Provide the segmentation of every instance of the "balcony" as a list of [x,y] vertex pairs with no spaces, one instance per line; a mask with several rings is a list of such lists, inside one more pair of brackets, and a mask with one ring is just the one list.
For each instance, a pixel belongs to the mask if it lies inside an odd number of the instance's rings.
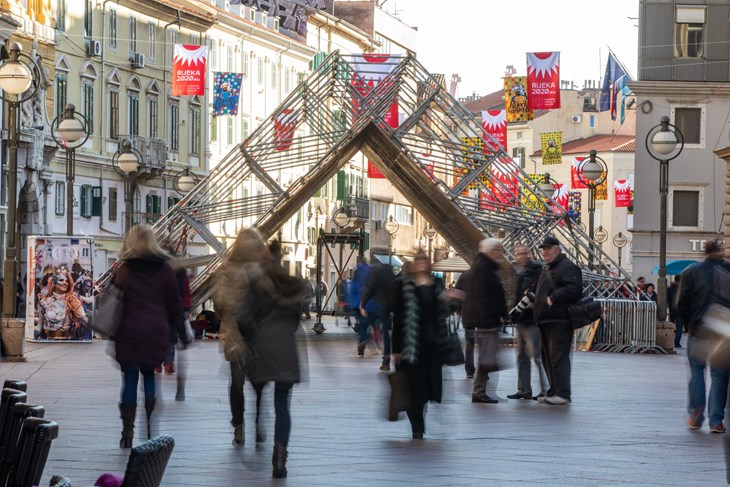
[[164,170],[166,166],[167,150],[167,145],[165,141],[160,139],[146,137],[135,135],[118,135],[117,140],[121,142],[125,140],[131,141],[133,148],[140,152],[142,156],[142,163],[144,167],[151,171],[160,170]]
[[365,198],[353,196],[350,196],[347,203],[348,207],[348,212],[351,217],[356,219],[365,221],[370,219],[370,208],[369,204],[370,202],[369,198]]
[[[144,224],[149,225],[153,225],[161,218],[162,214],[158,213],[136,212],[132,212],[131,217],[132,221],[132,225]],[[124,222],[125,217],[124,212],[122,216]]]

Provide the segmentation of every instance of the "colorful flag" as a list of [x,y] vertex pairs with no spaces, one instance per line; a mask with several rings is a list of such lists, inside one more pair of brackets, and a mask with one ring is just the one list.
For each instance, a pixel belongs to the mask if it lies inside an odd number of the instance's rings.
[[506,77],[504,80],[504,96],[506,111],[506,116],[507,122],[529,121],[534,119],[534,114],[528,107],[527,82],[525,77]]
[[205,78],[206,68],[207,46],[174,44],[172,91],[172,96],[193,96],[197,95],[201,96],[205,95]]
[[482,118],[482,129],[488,134],[505,150],[507,149],[507,129],[506,110],[487,110],[481,112]]
[[554,185],[556,190],[553,196],[553,199],[562,210],[568,211],[570,191],[569,190],[569,185],[566,183],[558,183]]
[[214,95],[212,115],[214,116],[230,115],[234,116],[238,114],[239,97],[242,78],[242,73],[220,72],[214,72]]
[[575,191],[570,193],[568,205],[568,215],[573,222],[580,223],[581,219],[582,203],[582,195],[580,191]]
[[586,189],[587,185],[580,178],[582,171],[580,167],[586,157],[574,157],[571,162],[571,189]]
[[627,75],[622,65],[615,57],[612,52],[609,52],[600,98],[600,112],[610,110],[612,120],[616,120],[617,108],[617,101],[618,93],[622,91],[629,81],[633,81],[631,77]]
[[[357,54],[352,56],[353,60],[353,70],[352,85],[360,95],[364,98],[377,86],[390,75],[399,64],[399,60],[388,55],[379,55]],[[398,101],[396,98],[391,104],[388,110],[384,115],[385,122],[392,128],[397,128],[399,123],[398,108]],[[355,113],[360,113],[362,110],[360,106],[361,102],[356,96],[353,100],[353,106]]]
[[559,69],[560,52],[535,52],[533,53],[527,53],[527,64],[528,108],[532,110],[544,110],[557,109],[561,107],[560,92],[560,76]]
[[274,119],[274,143],[276,151],[281,151],[289,149],[293,143],[294,135],[298,122],[299,111],[296,112],[292,109],[285,109]]
[[546,165],[562,163],[562,132],[552,132],[548,133],[540,133],[542,149],[542,162]]
[[625,179],[620,179],[614,182],[614,187],[615,207],[627,207],[631,206],[631,190],[629,181]]

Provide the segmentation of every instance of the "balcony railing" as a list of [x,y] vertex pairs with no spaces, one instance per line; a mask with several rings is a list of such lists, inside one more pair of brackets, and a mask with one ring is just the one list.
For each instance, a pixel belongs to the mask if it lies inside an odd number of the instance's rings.
[[167,146],[165,140],[135,135],[118,135],[119,142],[126,140],[131,141],[133,148],[141,153],[143,160],[143,165],[152,169],[163,169],[166,167],[167,151]]
[[[152,225],[158,221],[161,218],[162,214],[158,213],[136,212],[132,212],[131,216],[132,220],[132,225],[135,225],[143,223],[148,225]],[[124,222],[125,215],[123,213],[122,217]]]
[[369,208],[370,201],[368,198],[364,198],[360,197],[350,196],[348,200],[348,206],[349,214],[352,218],[356,218],[360,220],[368,220],[370,217],[370,206]]

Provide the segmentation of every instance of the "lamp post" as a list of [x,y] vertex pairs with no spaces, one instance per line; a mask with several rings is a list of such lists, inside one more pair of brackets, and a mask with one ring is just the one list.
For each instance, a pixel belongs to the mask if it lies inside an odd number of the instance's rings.
[[556,189],[555,185],[558,184],[551,176],[550,173],[546,172],[538,186],[539,190],[543,193],[550,199],[555,195]]
[[138,171],[143,158],[141,154],[134,148],[129,140],[124,140],[120,149],[113,155],[112,162],[115,170],[124,177],[125,183],[125,234],[132,227],[133,221],[132,215],[133,205],[133,198],[137,188],[136,180],[139,175]]
[[659,177],[660,187],[660,231],[659,254],[659,277],[657,283],[657,295],[658,317],[659,321],[666,321],[667,290],[666,267],[667,208],[667,201],[669,178],[669,161],[677,157],[682,152],[684,145],[683,135],[679,129],[671,123],[669,116],[663,116],[659,124],[654,126],[648,133],[645,142],[646,149],[651,157],[660,162],[660,173]]
[[608,238],[608,233],[601,224],[595,231],[594,234],[594,238],[596,242],[598,242],[602,249],[602,245]]
[[175,178],[173,184],[176,191],[182,195],[184,195],[191,191],[198,183],[199,181],[198,177],[191,171],[189,167],[185,167]]
[[618,264],[621,268],[622,256],[623,248],[627,245],[628,239],[624,236],[622,232],[620,232],[614,236],[613,241],[614,246],[616,246],[618,250]]
[[429,223],[424,230],[424,234],[428,240],[428,250],[429,262],[433,263],[432,252],[432,240],[437,236],[437,232]]
[[392,215],[389,216],[384,225],[384,229],[385,228],[389,235],[389,265],[392,269],[392,247],[393,237],[397,232],[399,228],[398,222],[394,219]]
[[0,97],[8,103],[8,159],[9,163],[8,182],[8,219],[6,253],[3,269],[4,275],[3,302],[3,318],[13,318],[16,313],[16,300],[18,271],[17,248],[17,187],[19,131],[19,106],[36,95],[40,87],[40,67],[31,57],[23,53],[20,43],[13,43],[9,51],[4,45],[0,50],[0,87],[4,91]]
[[65,149],[66,175],[66,213],[67,221],[66,232],[68,236],[73,236],[73,189],[75,177],[75,154],[76,148],[80,147],[88,140],[90,133],[88,126],[88,122],[83,115],[75,111],[75,106],[68,103],[63,114],[56,117],[52,122],[51,129],[54,141],[59,147]]
[[607,166],[604,160],[597,156],[597,152],[594,150],[589,151],[589,157],[584,160],[579,167],[578,176],[581,181],[588,187],[589,234],[591,255],[589,257],[590,263],[590,267],[593,268],[593,242],[595,239],[594,222],[595,214],[596,190],[600,185],[604,183],[607,177]]

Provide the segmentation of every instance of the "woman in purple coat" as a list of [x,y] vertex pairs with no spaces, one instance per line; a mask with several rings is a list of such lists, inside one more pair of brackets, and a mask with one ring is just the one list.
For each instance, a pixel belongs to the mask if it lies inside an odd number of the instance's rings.
[[137,389],[140,372],[143,376],[148,435],[150,435],[150,419],[155,406],[155,378],[154,367],[165,360],[169,345],[170,325],[175,326],[181,337],[185,337],[182,308],[174,271],[167,262],[168,258],[160,247],[153,232],[143,224],[130,229],[124,240],[122,251],[123,261],[113,277],[115,285],[124,290],[122,320],[114,337],[116,358],[121,368],[123,380],[119,407],[123,425],[120,447],[129,449],[132,445],[137,403]]

